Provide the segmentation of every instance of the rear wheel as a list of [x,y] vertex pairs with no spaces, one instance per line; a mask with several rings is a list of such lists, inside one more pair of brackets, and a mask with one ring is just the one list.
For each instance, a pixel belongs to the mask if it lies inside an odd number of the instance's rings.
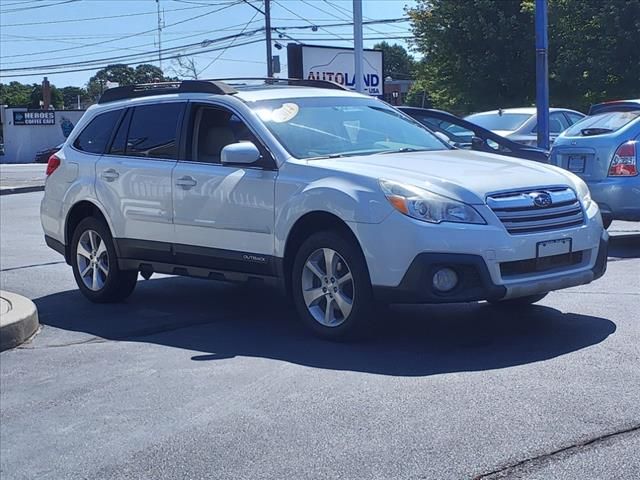
[[76,283],[83,294],[90,300],[97,303],[117,302],[125,299],[132,293],[136,285],[138,271],[119,270],[114,244],[108,227],[101,221],[93,217],[88,217],[81,221],[76,228],[73,235],[71,245],[71,262]]
[[520,297],[503,300],[493,301],[488,302],[494,305],[508,307],[520,307],[530,305],[535,303],[541,300],[547,296],[548,292],[546,293]]
[[302,244],[296,255],[292,272],[292,287],[294,303],[301,319],[315,334],[328,339],[339,340],[362,335],[371,325],[371,318],[373,310],[373,298],[369,276],[364,257],[358,247],[352,240],[337,232],[329,231],[314,234]]

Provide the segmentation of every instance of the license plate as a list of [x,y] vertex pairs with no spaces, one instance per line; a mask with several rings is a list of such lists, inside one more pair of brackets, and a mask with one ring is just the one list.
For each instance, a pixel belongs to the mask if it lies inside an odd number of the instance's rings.
[[542,242],[537,242],[537,257],[540,258],[570,253],[572,249],[572,239],[566,238],[567,239],[550,240]]
[[586,159],[584,155],[569,155],[568,160],[568,170],[575,173],[584,173],[585,167]]

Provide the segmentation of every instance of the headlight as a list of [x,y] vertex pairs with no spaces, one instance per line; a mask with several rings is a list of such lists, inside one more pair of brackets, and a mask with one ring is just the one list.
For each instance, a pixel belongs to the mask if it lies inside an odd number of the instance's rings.
[[402,213],[416,219],[432,223],[448,222],[482,224],[486,223],[480,214],[471,206],[430,192],[417,187],[386,180],[379,180],[380,185],[386,197],[393,207]]

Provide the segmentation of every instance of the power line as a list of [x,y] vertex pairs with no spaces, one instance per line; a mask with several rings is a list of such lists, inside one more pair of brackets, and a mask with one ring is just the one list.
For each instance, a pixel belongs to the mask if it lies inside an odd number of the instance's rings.
[[[50,72],[37,72],[7,75],[0,71],[0,77],[25,77],[30,76],[53,75],[67,73],[72,73],[98,70],[107,66],[108,65],[102,65],[101,67],[95,66],[84,68],[73,69]],[[128,66],[144,64],[152,62],[154,58],[139,61],[135,61],[127,63],[122,63],[122,65]],[[235,48],[264,41],[264,39],[256,39],[241,43],[237,43],[232,47]],[[227,47],[220,46],[218,47],[208,49],[192,54],[194,55],[198,55],[215,51],[218,51]],[[167,60],[175,59],[182,56],[184,54],[178,54],[170,56],[164,58]]]
[[[135,54],[125,55],[75,62],[63,63],[47,65],[41,65],[26,67],[20,67],[5,69],[1,69],[0,73],[25,71],[32,70],[40,70],[55,69],[76,66],[85,66],[116,62],[120,62],[133,61],[136,57],[147,56],[151,54],[157,54],[157,50],[152,50]],[[178,52],[187,48],[191,48],[198,47],[202,48],[207,47],[212,44],[236,39],[243,36],[248,37],[260,32],[264,30],[264,27],[247,32],[221,37],[216,39],[199,42],[163,49],[162,53],[171,53]]]
[[[129,38],[135,37],[141,34],[156,32],[156,28],[126,35],[107,41],[103,41],[87,44],[77,47],[72,47],[60,49],[56,49],[45,51],[3,56],[3,58],[11,58],[45,54],[63,51],[76,50],[80,48],[88,48],[93,46],[102,45],[106,43],[111,43]],[[238,4],[243,3],[238,0],[221,8],[202,14],[197,15],[165,26],[167,28],[217,13]]]
[[[137,13],[121,14],[117,15],[97,17],[81,18],[71,19],[53,20],[36,22],[18,23],[0,25],[1,28],[21,26],[44,25],[81,22],[100,20],[129,17],[136,16],[153,15],[157,12],[139,12]],[[202,9],[206,7],[204,6],[189,7],[185,7],[167,10],[166,12],[174,12],[198,9]],[[228,2],[216,4],[219,5],[237,3],[237,1],[232,2]],[[208,7],[213,6],[210,3]]]
[[[260,11],[258,10],[253,16],[246,24],[244,29],[239,33],[237,37],[234,38],[230,44],[221,51],[221,53],[217,56],[209,63],[202,69],[198,75],[202,74],[205,71],[212,65],[230,48],[231,48],[237,39],[238,38],[243,35],[246,29],[253,21]],[[267,59],[268,61],[271,59]]]
[[318,29],[322,30],[340,39],[344,38],[339,35],[329,31],[323,26],[314,25],[313,23],[286,7],[278,1],[274,1],[274,3],[275,3],[288,12],[305,21],[312,25],[312,29],[314,27]]
[[71,3],[79,2],[81,0],[65,0],[49,4],[36,6],[26,7],[21,7],[13,9],[5,10],[0,11],[1,14],[13,13],[18,12],[43,8],[54,6]]

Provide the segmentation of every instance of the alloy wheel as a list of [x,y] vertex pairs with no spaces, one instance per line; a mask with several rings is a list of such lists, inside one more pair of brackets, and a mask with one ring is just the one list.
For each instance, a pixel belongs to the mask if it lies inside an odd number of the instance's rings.
[[336,327],[345,322],[352,310],[354,298],[354,284],[351,271],[347,263],[339,253],[329,248],[321,248],[311,253],[305,262],[302,273],[302,282],[303,298],[309,312],[317,322],[327,327]]
[[78,271],[83,282],[86,287],[93,291],[98,291],[103,288],[107,280],[109,273],[109,257],[105,242],[97,232],[93,230],[86,230],[81,235],[77,245],[77,250],[76,254]]

